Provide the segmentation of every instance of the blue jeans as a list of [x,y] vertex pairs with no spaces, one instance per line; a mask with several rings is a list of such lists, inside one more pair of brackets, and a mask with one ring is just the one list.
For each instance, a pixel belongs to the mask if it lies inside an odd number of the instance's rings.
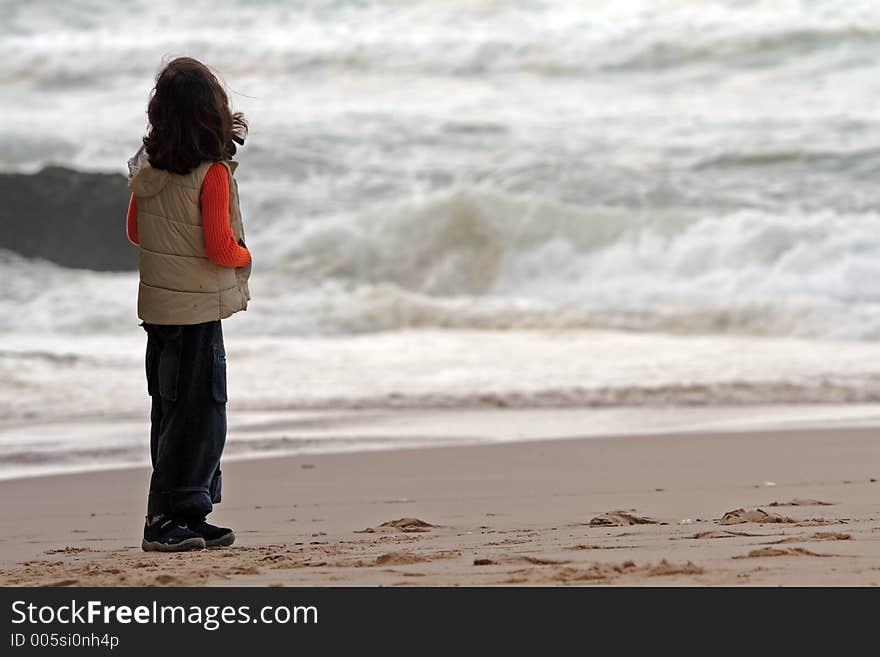
[[151,515],[206,516],[221,499],[221,480],[220,461],[226,438],[226,359],[220,320],[193,325],[169,325],[141,324],[147,333],[146,363],[147,387],[152,399],[151,420],[151,457],[153,469],[150,485],[147,513]]

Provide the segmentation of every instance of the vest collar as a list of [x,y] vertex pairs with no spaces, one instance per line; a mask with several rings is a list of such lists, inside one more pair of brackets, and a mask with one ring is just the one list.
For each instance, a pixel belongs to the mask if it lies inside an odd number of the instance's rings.
[[[142,148],[129,162],[130,177],[128,183],[129,189],[137,195],[145,197],[156,196],[167,184],[171,175],[168,171],[152,168]],[[240,163],[234,160],[228,160],[224,162],[229,168],[230,172],[234,174]]]
[[138,171],[133,177],[129,179],[128,186],[130,190],[138,196],[147,197],[154,196],[163,190],[169,180],[171,174],[167,171],[153,168],[148,161],[144,161]]

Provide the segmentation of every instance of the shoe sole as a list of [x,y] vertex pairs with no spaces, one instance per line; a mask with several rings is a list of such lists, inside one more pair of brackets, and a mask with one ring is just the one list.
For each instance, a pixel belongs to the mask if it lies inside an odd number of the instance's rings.
[[167,552],[178,552],[204,549],[207,543],[201,538],[190,538],[174,544],[169,544],[158,542],[152,542],[145,539],[142,542],[142,550],[146,552],[152,551]]
[[226,547],[231,545],[234,543],[235,537],[234,532],[230,532],[216,539],[209,540],[205,540],[206,547]]

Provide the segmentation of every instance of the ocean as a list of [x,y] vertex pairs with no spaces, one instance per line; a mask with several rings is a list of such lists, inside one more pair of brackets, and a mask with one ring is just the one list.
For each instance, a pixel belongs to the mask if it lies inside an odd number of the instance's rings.
[[[0,141],[0,171],[33,172],[48,164],[123,173],[146,128],[145,107],[157,68],[174,55],[196,56],[218,70],[252,127],[237,174],[254,267],[251,308],[226,323],[233,393],[230,410],[393,408],[479,406],[568,408],[873,402],[880,400],[880,223],[875,182],[880,172],[880,5],[870,2],[726,0],[532,1],[449,0],[296,2],[245,0],[114,2],[107,0],[0,0]],[[145,419],[141,362],[144,338],[135,314],[136,274],[71,270],[6,252],[0,258],[0,476],[62,467],[82,445],[81,432],[55,432],[52,447],[37,454],[27,439],[44,423]],[[109,435],[73,462],[98,467],[115,459]],[[282,445],[267,438],[248,453],[300,449],[292,437]],[[132,463],[146,459],[145,447],[125,457]]]

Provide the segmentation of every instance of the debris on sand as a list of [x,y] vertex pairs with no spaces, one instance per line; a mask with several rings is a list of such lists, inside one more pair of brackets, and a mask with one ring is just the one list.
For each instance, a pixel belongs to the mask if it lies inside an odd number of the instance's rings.
[[790,556],[802,556],[825,557],[834,555],[819,554],[803,548],[768,548],[754,549],[747,554],[735,556],[732,558],[737,559]]
[[649,564],[644,567],[647,576],[691,575],[696,575],[703,574],[704,570],[690,561],[681,565],[668,562],[663,558],[657,565],[653,566]]
[[429,559],[416,554],[403,552],[392,552],[379,555],[375,561],[375,565],[404,565],[429,561]]
[[792,543],[814,541],[828,541],[851,540],[852,536],[846,533],[832,532],[816,532],[810,536],[792,536],[784,538],[772,542],[769,544],[775,544]]
[[767,512],[762,509],[746,510],[741,508],[725,513],[718,523],[722,525],[728,525],[746,523],[791,523],[795,522],[793,519],[773,513]]
[[627,561],[617,564],[593,564],[587,569],[571,567],[567,567],[559,569],[551,576],[551,580],[562,582],[595,581],[604,581],[613,579],[622,575],[633,573],[638,570],[638,566],[632,561]]
[[589,581],[607,582],[626,575],[643,575],[649,577],[658,577],[680,575],[699,575],[704,574],[704,569],[689,561],[683,564],[670,563],[664,559],[656,564],[647,564],[640,566],[631,560],[620,563],[601,563],[593,564],[588,568],[565,567],[555,570],[549,578],[554,581],[567,582]]
[[78,554],[88,552],[98,552],[95,549],[86,547],[68,546],[63,548],[46,550],[46,555],[63,554]]
[[55,588],[65,587],[78,586],[80,582],[76,579],[64,579],[62,580],[56,581],[48,584],[47,586]]
[[381,554],[372,562],[366,562],[359,560],[350,565],[357,567],[371,566],[406,565],[459,557],[462,554],[456,550],[446,550],[443,551],[420,553],[401,551],[390,552]]
[[592,527],[603,527],[626,526],[646,524],[658,524],[657,521],[647,517],[642,517],[626,511],[622,511],[618,510],[609,512],[595,517],[591,519],[589,525]]
[[514,557],[509,560],[512,562],[516,562],[534,565],[560,565],[570,563],[566,560],[556,560],[547,558],[537,557],[525,555],[520,557]]
[[566,560],[558,560],[527,555],[521,555],[517,556],[510,556],[493,559],[487,558],[478,558],[473,560],[473,565],[478,566],[505,564],[520,564],[542,566],[557,566],[570,563]]
[[828,519],[820,517],[803,520],[798,522],[797,521],[796,526],[801,527],[818,526],[840,524],[847,524],[848,520],[844,518],[840,519]]
[[427,532],[436,526],[417,518],[401,518],[399,519],[390,521],[383,523],[376,528],[369,527],[355,533],[374,533],[378,532],[401,533],[410,533]]
[[708,531],[700,532],[690,536],[687,538],[694,539],[716,539],[742,537],[748,537],[761,536],[759,535],[741,531],[721,530],[712,530]]
[[773,501],[767,506],[772,507],[799,506],[830,506],[834,503],[813,499],[803,498],[795,498],[788,502],[783,502]]
[[401,529],[403,531],[430,531],[430,528],[436,526],[417,518],[401,518],[396,520],[386,522],[381,524],[380,527],[388,527]]

